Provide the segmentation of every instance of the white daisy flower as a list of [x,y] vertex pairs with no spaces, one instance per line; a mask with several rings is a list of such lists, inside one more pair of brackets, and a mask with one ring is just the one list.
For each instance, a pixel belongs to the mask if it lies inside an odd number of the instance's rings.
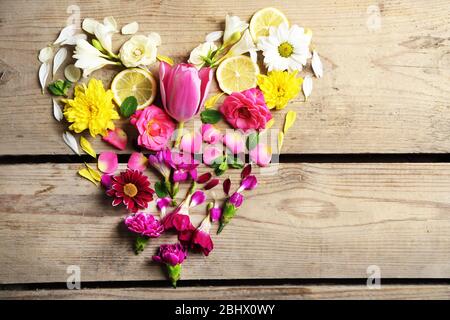
[[310,32],[305,32],[305,30],[297,25],[293,25],[290,29],[286,23],[282,23],[277,27],[269,27],[269,36],[265,37],[260,37],[258,43],[258,48],[263,51],[264,58],[264,62],[269,71],[278,70],[301,71],[303,67],[307,63],[307,59],[311,58],[309,46],[310,45],[312,36]]

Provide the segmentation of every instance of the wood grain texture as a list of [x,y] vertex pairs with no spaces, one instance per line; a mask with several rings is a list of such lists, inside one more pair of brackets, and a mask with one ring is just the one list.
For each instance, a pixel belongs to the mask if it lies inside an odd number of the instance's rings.
[[127,299],[188,299],[214,299],[233,300],[258,299],[282,300],[291,299],[300,300],[323,299],[373,299],[444,300],[450,299],[450,286],[446,285],[382,285],[380,290],[369,289],[365,286],[349,285],[313,285],[297,286],[287,285],[285,286],[253,286],[231,287],[222,286],[216,287],[179,287],[175,290],[171,288],[140,288],[61,290],[26,290],[22,291],[0,290],[0,299],[5,300],[40,299],[44,300],[65,299],[99,299],[103,300],[116,299],[122,300]]
[[[344,164],[284,164],[273,174],[258,172],[260,184],[256,190],[246,193],[246,201],[235,218],[220,236],[212,236],[216,247],[208,258],[192,253],[184,266],[183,279],[321,278],[367,278],[367,266],[378,265],[384,278],[450,278],[450,219],[450,164]],[[175,240],[173,236],[164,237],[152,242],[143,255],[135,256],[132,251],[133,236],[121,227],[124,208],[111,208],[109,199],[87,181],[76,177],[77,164],[40,164],[36,165],[4,165],[0,167],[0,283],[65,282],[67,277],[66,270],[69,265],[80,265],[82,281],[156,280],[165,278],[162,267],[150,262],[150,257],[160,243]],[[204,216],[204,205],[192,213],[196,223]],[[232,180],[238,181],[237,174],[231,174]]]
[[[283,151],[287,153],[441,153],[450,151],[450,127],[450,91],[447,84],[450,76],[449,15],[450,4],[445,0],[388,0],[380,2],[378,9],[381,17],[379,29],[372,27],[371,22],[376,15],[372,9],[373,1],[345,0],[306,0],[300,1],[291,0],[277,3],[291,21],[312,28],[315,45],[322,56],[325,67],[325,78],[315,82],[315,89],[308,103],[303,103],[300,97],[288,107],[299,112],[298,122],[286,138]],[[74,2],[65,0],[31,2],[23,0],[2,0],[0,7],[0,154],[63,154],[70,153],[60,137],[64,126],[52,119],[50,98],[39,94],[37,75],[38,66],[37,51],[54,40],[70,14],[65,11]],[[156,31],[162,35],[163,43],[160,52],[181,61],[209,32],[223,28],[225,13],[236,14],[247,20],[257,9],[274,4],[270,0],[228,1],[191,1],[175,0],[171,1],[113,0],[104,2],[81,0],[76,2],[80,9],[82,18],[92,16],[99,19],[109,15],[115,16],[121,25],[138,20],[142,32]],[[106,79],[111,79],[112,69],[94,75]],[[280,128],[283,118],[282,113],[276,113],[276,126]],[[117,45],[124,41],[121,37],[117,37]]]

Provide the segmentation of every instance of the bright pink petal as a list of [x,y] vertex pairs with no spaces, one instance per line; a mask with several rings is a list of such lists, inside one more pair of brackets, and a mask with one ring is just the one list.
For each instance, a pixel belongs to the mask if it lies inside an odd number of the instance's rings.
[[98,158],[98,163],[97,165],[99,170],[104,173],[111,174],[115,172],[117,170],[118,166],[118,158],[116,153],[114,152],[107,151],[101,153]]
[[141,153],[137,152],[133,152],[130,157],[127,165],[129,169],[136,170],[140,171],[141,172],[145,170],[148,164],[148,159]]
[[206,200],[206,196],[204,192],[200,190],[196,190],[198,191],[195,191],[191,198],[190,205],[190,207],[193,207],[201,204]]
[[269,148],[265,144],[261,143],[258,144],[258,145],[249,152],[250,158],[253,162],[255,162],[258,166],[263,167],[267,166],[270,162],[271,160],[272,154]]
[[120,150],[124,150],[127,144],[127,139],[128,141],[127,134],[120,128],[117,127],[113,130],[109,130],[107,135],[101,139],[108,143]]
[[181,151],[193,154],[195,153],[199,153],[201,149],[202,143],[202,136],[201,134],[197,132],[193,133],[187,132],[189,133],[184,134],[182,138],[180,143],[180,147]]
[[238,131],[230,131],[228,130],[223,139],[224,143],[227,147],[233,154],[237,154],[245,152],[245,145],[244,136]]

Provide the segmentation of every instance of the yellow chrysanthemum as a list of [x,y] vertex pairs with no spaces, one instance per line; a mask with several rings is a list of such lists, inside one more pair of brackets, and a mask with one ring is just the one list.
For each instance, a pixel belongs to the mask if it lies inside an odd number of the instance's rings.
[[271,109],[276,108],[277,110],[282,109],[287,105],[290,100],[294,98],[299,94],[303,79],[296,77],[297,71],[293,72],[281,71],[272,71],[265,75],[258,75],[258,85],[263,93],[267,106]]
[[94,137],[98,134],[105,136],[108,129],[114,130],[115,126],[113,120],[119,119],[120,117],[116,110],[112,100],[113,98],[113,94],[111,90],[105,90],[101,81],[96,79],[91,79],[86,87],[86,84],[75,86],[74,99],[66,99],[62,101],[66,104],[64,110],[64,115],[68,122],[72,123],[69,127],[69,129],[77,133],[79,133],[89,128],[90,135]]

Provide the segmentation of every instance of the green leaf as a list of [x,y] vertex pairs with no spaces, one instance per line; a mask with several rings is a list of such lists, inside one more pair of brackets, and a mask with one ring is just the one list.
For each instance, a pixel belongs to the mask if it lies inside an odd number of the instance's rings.
[[244,162],[238,157],[236,157],[231,160],[233,161],[229,161],[229,167],[236,169],[242,169],[244,166]]
[[159,198],[163,198],[167,196],[168,194],[168,192],[166,184],[164,182],[158,181],[159,182],[155,182],[154,187],[155,187],[155,191]]
[[204,110],[204,111],[200,113],[201,121],[204,123],[214,124],[218,122],[222,119],[222,115],[219,111],[212,109],[207,109],[209,110]]
[[123,117],[127,118],[131,116],[136,110],[138,105],[137,99],[133,96],[129,96],[123,101],[120,107],[120,111]]
[[67,93],[70,88],[71,88],[72,84],[70,81],[66,80],[63,80],[59,79],[61,80],[56,80],[56,81],[48,85],[48,88],[49,92],[55,96],[67,96]]
[[140,236],[139,235],[136,239],[135,244],[135,253],[138,254],[142,252],[145,248],[149,240],[149,238]]
[[259,142],[259,137],[258,133],[254,132],[255,133],[251,133],[248,137],[246,143],[247,148],[249,151],[255,148]]
[[214,171],[217,177],[218,176],[219,176],[226,172],[226,171],[228,168],[228,164],[226,160],[226,158],[220,165],[216,167]]

